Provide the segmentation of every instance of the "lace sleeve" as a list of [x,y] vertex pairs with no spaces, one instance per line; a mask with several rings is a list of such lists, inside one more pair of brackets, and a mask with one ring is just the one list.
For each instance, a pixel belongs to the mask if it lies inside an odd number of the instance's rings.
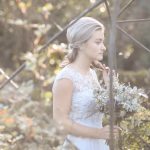
[[73,76],[71,72],[65,69],[62,69],[56,76],[54,80],[53,86],[52,89],[54,89],[55,85],[58,80],[64,79],[68,79],[72,81],[74,85],[73,78]]
[[55,80],[65,79],[64,78],[71,80],[72,81],[73,81],[73,77],[72,73],[67,70],[63,70],[56,76]]

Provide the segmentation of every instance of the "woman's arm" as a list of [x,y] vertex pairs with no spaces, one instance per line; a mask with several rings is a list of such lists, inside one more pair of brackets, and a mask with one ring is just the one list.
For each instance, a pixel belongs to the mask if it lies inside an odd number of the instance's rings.
[[[71,103],[73,88],[73,84],[71,80],[67,79],[61,79],[60,81],[59,79],[53,88],[53,118],[57,123],[57,124],[61,126],[61,128],[66,134],[70,134],[81,137],[91,138],[108,139],[109,137],[109,128],[108,126],[100,129],[98,128],[93,128],[82,125],[78,123],[73,122],[69,117],[69,113],[71,108]],[[115,131],[116,132],[117,132],[116,128]]]

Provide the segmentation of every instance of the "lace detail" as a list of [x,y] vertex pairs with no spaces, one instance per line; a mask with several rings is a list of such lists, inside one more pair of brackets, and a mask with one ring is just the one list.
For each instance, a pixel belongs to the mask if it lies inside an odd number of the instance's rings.
[[56,77],[54,84],[59,80],[65,78],[66,78],[72,81],[73,83],[73,89],[72,104],[71,108],[70,117],[72,120],[86,123],[90,125],[96,126],[100,126],[100,119],[102,114],[99,113],[95,101],[93,97],[93,90],[96,86],[100,86],[98,81],[97,76],[94,70],[92,68],[86,75],[82,75],[78,72],[73,69],[67,66],[65,67],[64,67]]
[[[100,86],[97,77],[96,72],[92,69],[85,75],[83,75],[73,69],[66,66],[66,67],[62,69],[58,75],[57,74],[54,84],[55,87],[56,82],[61,79],[66,78],[72,81],[73,83],[72,106],[71,104],[70,119],[71,119],[75,122],[86,126],[100,128],[102,127],[102,122],[103,114],[99,112],[93,95],[93,89],[98,86],[99,87]],[[99,150],[100,148],[103,150],[109,150],[109,147],[105,144],[105,140],[101,139],[97,139],[83,138],[72,135],[68,134],[70,135],[67,135],[67,139],[80,150]],[[62,150],[68,150],[70,149],[70,145],[66,139],[65,141]]]

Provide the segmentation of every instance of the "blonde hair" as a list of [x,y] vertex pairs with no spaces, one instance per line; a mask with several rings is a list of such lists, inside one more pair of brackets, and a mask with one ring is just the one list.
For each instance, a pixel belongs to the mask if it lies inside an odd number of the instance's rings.
[[93,32],[100,29],[103,30],[104,30],[104,27],[102,23],[101,23],[97,20],[91,17],[83,17],[81,18],[67,29],[67,33],[66,36],[67,36],[69,52],[68,53],[65,57],[64,61],[62,62],[61,67],[63,67],[70,63],[74,62],[78,54],[78,50],[80,49],[81,44],[85,43],[87,41],[91,38]]

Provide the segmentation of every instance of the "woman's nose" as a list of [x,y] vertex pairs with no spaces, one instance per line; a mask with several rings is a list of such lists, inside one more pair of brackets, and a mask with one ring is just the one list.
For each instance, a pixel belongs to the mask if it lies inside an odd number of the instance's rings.
[[105,51],[106,51],[106,48],[104,44],[102,46],[102,50]]

